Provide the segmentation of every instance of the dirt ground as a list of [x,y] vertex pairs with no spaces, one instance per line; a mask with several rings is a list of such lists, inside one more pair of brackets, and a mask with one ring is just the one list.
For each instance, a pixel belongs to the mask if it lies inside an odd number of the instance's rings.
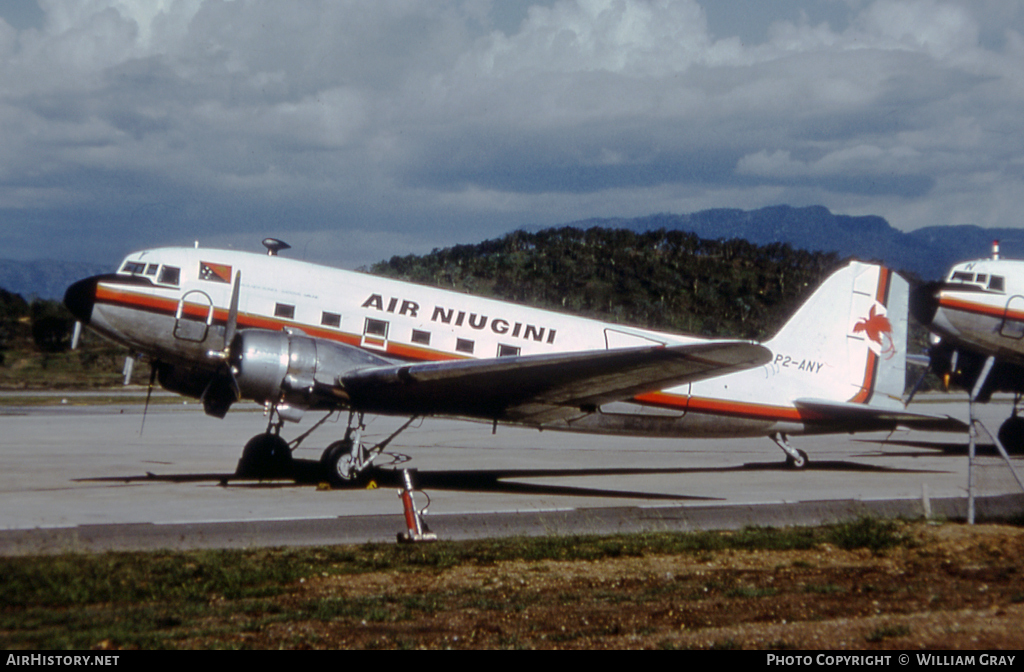
[[276,608],[292,611],[298,605],[318,605],[309,618],[276,623],[240,634],[234,645],[266,648],[478,648],[638,649],[643,648],[713,649],[1024,649],[1024,529],[1008,526],[929,525],[922,523],[906,527],[914,542],[876,554],[864,549],[845,551],[828,544],[800,551],[722,551],[590,561],[503,562],[485,566],[462,566],[434,572],[377,573],[325,577],[304,581],[299,591],[282,597]]

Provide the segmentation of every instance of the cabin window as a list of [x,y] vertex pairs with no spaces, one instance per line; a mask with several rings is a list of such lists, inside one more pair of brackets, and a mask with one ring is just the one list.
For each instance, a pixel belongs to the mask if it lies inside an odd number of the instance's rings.
[[143,273],[147,264],[134,261],[126,261],[121,270],[122,273],[126,273],[134,275]]
[[293,305],[277,303],[275,306],[274,316],[289,319],[294,319],[295,310],[295,306]]
[[180,269],[177,267],[163,266],[158,277],[158,283],[177,286],[179,284],[180,276]]
[[341,323],[341,315],[324,311],[322,314],[321,324],[328,327],[339,328]]
[[370,318],[367,318],[365,324],[364,331],[364,335],[380,337],[381,338],[387,338],[389,322]]
[[456,351],[464,353],[471,354],[474,352],[475,343],[471,340],[458,338],[456,346]]
[[988,289],[994,291],[1003,292],[1005,288],[1004,285],[1004,276],[991,276],[989,280]]
[[988,278],[987,274],[982,274],[978,273],[974,281],[980,284],[984,284],[987,282]]
[[431,336],[430,332],[419,330],[412,330],[412,343],[423,345],[430,345]]
[[498,357],[510,357],[519,356],[521,351],[521,347],[499,344],[497,353]]

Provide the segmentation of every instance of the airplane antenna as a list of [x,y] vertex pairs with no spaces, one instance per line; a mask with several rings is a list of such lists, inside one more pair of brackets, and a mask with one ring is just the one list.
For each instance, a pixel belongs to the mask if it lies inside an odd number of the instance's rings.
[[992,260],[999,260],[999,240],[994,240],[992,244]]
[[282,250],[290,249],[292,247],[281,240],[273,238],[265,238],[261,243],[267,248],[269,256],[278,256],[278,253]]

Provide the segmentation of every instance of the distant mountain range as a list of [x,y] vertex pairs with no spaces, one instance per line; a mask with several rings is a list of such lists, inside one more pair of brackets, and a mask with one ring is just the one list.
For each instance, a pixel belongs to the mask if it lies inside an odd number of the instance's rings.
[[74,282],[86,277],[115,270],[113,266],[82,262],[72,262],[48,260],[20,261],[0,259],[0,288],[20,295],[27,299],[37,298],[48,299],[61,299],[68,286]]
[[1000,239],[1001,255],[1008,258],[1024,258],[1024,230],[1012,228],[984,228],[972,225],[926,227],[907,233],[896,230],[882,217],[834,215],[822,205],[797,208],[781,205],[749,211],[734,209],[716,209],[681,215],[661,214],[629,219],[591,219],[574,222],[568,225],[578,228],[624,228],[640,232],[664,228],[692,232],[704,239],[741,238],[760,245],[779,242],[810,251],[836,251],[843,258],[853,256],[866,261],[880,260],[895,269],[913,273],[923,280],[939,279],[953,263],[990,256],[992,240]]
[[[938,279],[956,262],[990,256],[992,240],[1000,239],[1002,256],[1024,259],[1024,229],[1006,228],[987,229],[972,225],[926,227],[907,233],[896,230],[882,217],[835,215],[823,206],[795,207],[780,205],[748,211],[736,209],[714,209],[683,215],[659,214],[630,219],[616,218],[579,220],[565,225],[580,228],[623,228],[641,232],[663,228],[688,231],[706,239],[741,238],[760,245],[779,242],[810,251],[835,251],[842,257],[854,256],[863,260],[881,260],[895,269],[911,272],[923,280]],[[60,299],[68,285],[81,278],[113,270],[111,266],[87,263],[38,260],[26,262],[0,259],[0,287],[28,298]],[[532,231],[549,227],[528,227]]]

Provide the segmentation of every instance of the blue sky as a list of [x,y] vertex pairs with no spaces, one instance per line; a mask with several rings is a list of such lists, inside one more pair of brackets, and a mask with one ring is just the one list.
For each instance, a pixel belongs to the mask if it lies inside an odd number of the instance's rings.
[[80,259],[112,263],[134,248],[193,243],[259,250],[259,240],[270,234],[292,243],[296,257],[352,268],[391,256],[494,237],[519,226],[558,224],[591,217],[626,217],[706,209],[821,204],[840,214],[879,214],[904,231],[931,225],[1017,226],[1024,207],[1024,4],[1016,0],[544,0],[77,0],[0,2],[0,224],[7,244],[0,257]]

